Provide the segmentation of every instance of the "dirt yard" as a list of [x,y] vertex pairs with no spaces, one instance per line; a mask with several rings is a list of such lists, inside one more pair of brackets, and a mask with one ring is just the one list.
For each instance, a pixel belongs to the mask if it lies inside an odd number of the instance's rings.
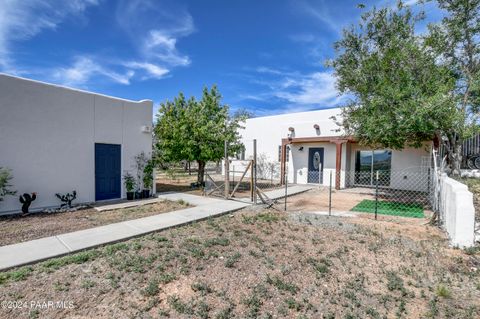
[[[286,213],[260,209],[247,210],[173,229],[34,265],[0,273],[0,298],[5,304],[0,311],[1,318],[172,318],[480,318],[480,254],[474,250],[463,251],[449,248],[444,234],[436,228],[405,219],[402,223],[368,218],[327,217],[312,213]],[[48,301],[61,304],[58,310],[47,307]]]
[[[287,205],[289,211],[298,211],[300,210],[308,212],[317,211],[328,211],[329,207],[329,193],[327,188],[317,188],[301,194],[288,198]],[[374,196],[370,194],[362,194],[345,190],[337,191],[333,189],[331,202],[332,204],[332,211],[340,211],[342,212],[349,211],[363,200],[368,199],[373,200]]]
[[190,175],[188,172],[179,171],[181,172],[173,171],[169,174],[164,171],[158,173],[156,177],[156,192],[182,192],[189,193],[197,195],[202,195],[202,189],[194,189],[191,187],[191,183],[195,183],[197,180],[197,173],[193,171]]
[[24,217],[15,216],[13,217],[0,217],[0,246],[26,241],[94,227],[153,215],[173,211],[187,207],[189,203],[166,201],[162,201],[157,203],[131,208],[121,209],[99,212],[92,208],[69,212],[46,214],[47,213],[34,214]]
[[[287,207],[288,211],[317,212],[328,212],[329,208],[329,193],[327,188],[317,188],[287,199]],[[333,213],[338,212],[349,212],[360,203],[365,200],[369,200],[374,201],[375,198],[372,189],[347,189],[345,190],[333,190],[332,193],[331,203],[332,205],[331,210]],[[379,213],[378,218],[384,220],[400,222],[405,221],[404,217],[386,216]],[[357,212],[356,211],[352,213],[361,217],[370,218],[373,214]],[[426,219],[431,218],[432,212],[427,209],[423,210]],[[283,207],[283,203],[278,203],[276,207]],[[424,224],[427,220],[421,219]]]

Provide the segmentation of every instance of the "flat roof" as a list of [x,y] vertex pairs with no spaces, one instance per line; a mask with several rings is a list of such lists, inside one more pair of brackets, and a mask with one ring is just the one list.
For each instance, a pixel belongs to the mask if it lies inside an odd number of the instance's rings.
[[327,108],[314,110],[298,112],[286,113],[282,113],[280,114],[263,116],[248,118],[247,120],[263,119],[268,118],[281,117],[294,116],[307,114],[312,113],[317,113],[321,112],[328,113],[334,113],[336,109],[338,111],[339,111],[343,108],[339,107],[330,107],[332,108]]
[[145,99],[137,101],[118,97],[108,95],[79,89],[74,88],[62,85],[46,82],[38,80],[31,79],[18,76],[4,73],[0,71],[0,76],[3,76],[11,78],[39,84],[47,86],[59,88],[82,93],[93,95],[102,96],[108,98],[119,100],[127,102],[138,103],[140,103],[148,101],[153,103],[153,101],[149,99]]

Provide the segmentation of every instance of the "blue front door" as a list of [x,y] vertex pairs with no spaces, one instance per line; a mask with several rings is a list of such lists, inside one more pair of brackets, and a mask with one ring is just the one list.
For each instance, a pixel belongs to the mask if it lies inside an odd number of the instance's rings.
[[308,170],[308,174],[307,183],[323,183],[323,172],[324,152],[324,148],[309,148]]
[[105,144],[95,143],[95,197],[97,201],[100,200],[112,199],[121,197],[121,146],[114,144]]

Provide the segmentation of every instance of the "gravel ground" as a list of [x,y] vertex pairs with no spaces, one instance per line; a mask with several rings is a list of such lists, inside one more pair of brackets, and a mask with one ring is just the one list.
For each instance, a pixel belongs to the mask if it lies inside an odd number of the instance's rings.
[[[0,318],[287,318],[480,318],[480,254],[474,250],[464,251],[449,248],[444,234],[438,229],[411,219],[375,221],[368,217],[331,217],[310,213],[283,213],[276,210],[246,210],[237,213],[203,221],[73,255],[51,260],[35,265],[0,273],[0,299],[12,307],[0,309]],[[31,301],[63,301],[72,306],[59,309],[44,309],[32,305]],[[26,302],[27,306],[21,309],[12,309],[15,301]]]
[[104,225],[158,214],[185,208],[189,204],[169,201],[162,201],[157,203],[130,208],[99,212],[92,208],[80,210],[73,212],[53,213],[49,214],[43,213],[30,215],[23,217],[17,216],[0,218],[0,246],[41,238]]

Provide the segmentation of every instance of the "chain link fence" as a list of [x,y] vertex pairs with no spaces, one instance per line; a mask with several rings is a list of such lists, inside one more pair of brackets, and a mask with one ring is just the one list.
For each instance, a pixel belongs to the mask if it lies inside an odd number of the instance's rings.
[[330,213],[341,212],[354,212],[371,213],[376,217],[380,215],[388,215],[421,218],[431,214],[434,194],[434,175],[432,169],[419,167],[401,171],[383,170],[360,172],[326,170],[318,172],[308,172],[306,178],[308,182],[314,189],[311,202],[316,204],[319,211],[326,211]]
[[[202,185],[197,185],[198,164],[195,162],[190,162],[184,161],[177,163],[164,163],[156,171],[156,191],[160,193],[163,192],[193,192],[202,193]],[[221,161],[216,162],[207,162],[205,166],[205,175],[217,176],[221,176]]]

